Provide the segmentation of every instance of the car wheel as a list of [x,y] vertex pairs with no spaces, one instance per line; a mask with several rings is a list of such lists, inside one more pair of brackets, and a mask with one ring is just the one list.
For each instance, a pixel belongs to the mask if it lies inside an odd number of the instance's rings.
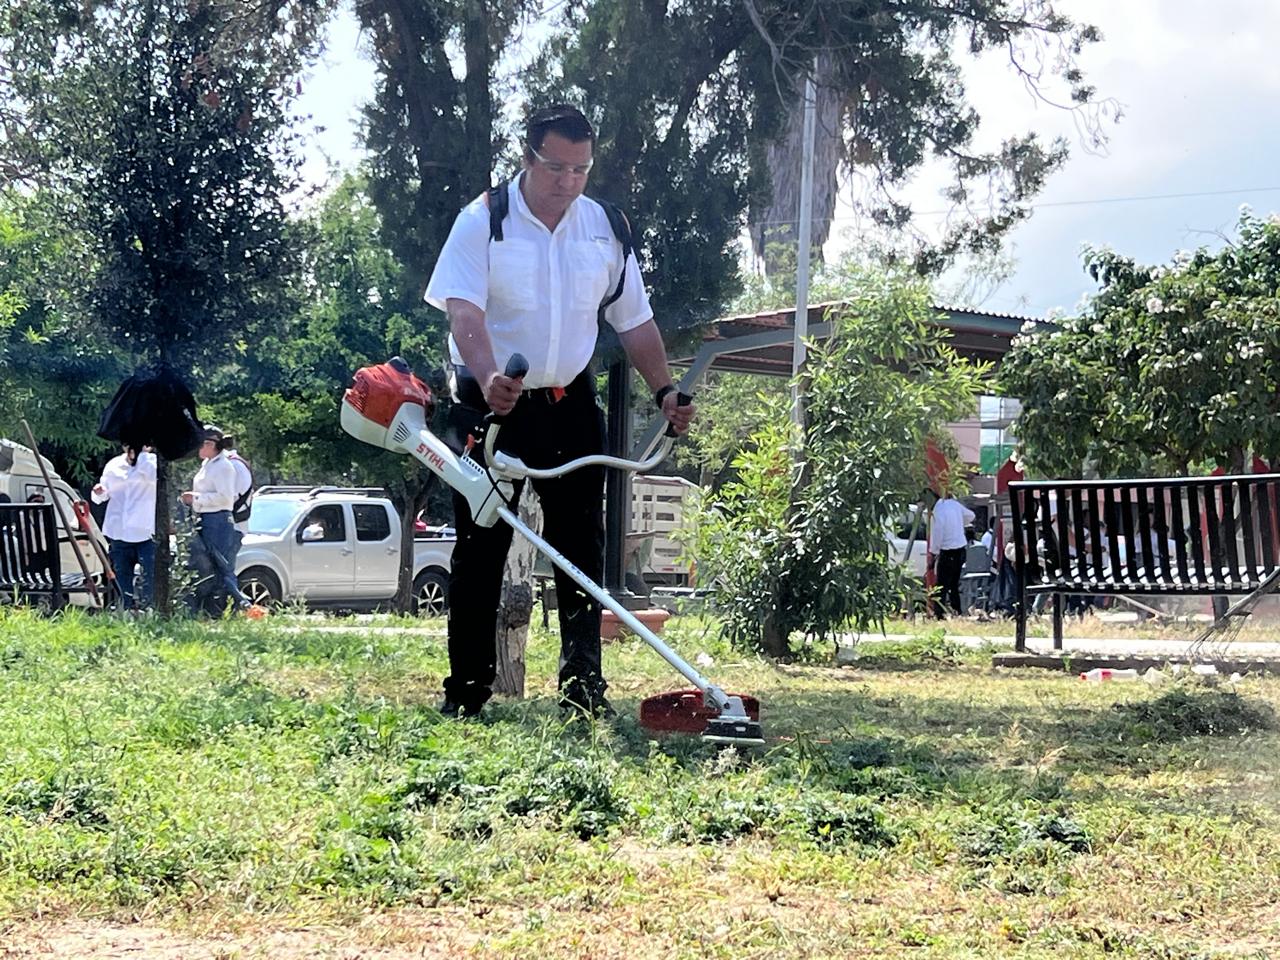
[[448,576],[440,569],[429,569],[421,572],[415,579],[413,586],[414,609],[419,616],[430,617],[438,617],[446,614],[448,607]]
[[266,607],[276,606],[281,602],[282,592],[278,578],[268,569],[261,567],[254,567],[244,571],[237,577],[240,588],[253,604]]

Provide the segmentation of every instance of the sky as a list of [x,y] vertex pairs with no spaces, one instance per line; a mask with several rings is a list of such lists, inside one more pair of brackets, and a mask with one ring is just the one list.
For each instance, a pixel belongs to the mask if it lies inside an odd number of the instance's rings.
[[[1088,81],[1120,107],[1121,120],[1103,125],[1108,141],[1103,151],[1091,149],[1069,113],[1037,101],[1022,86],[999,55],[988,56],[966,68],[965,83],[984,123],[981,136],[989,142],[1033,129],[1046,138],[1067,136],[1072,155],[1036,199],[1033,215],[1011,233],[1006,247],[1015,267],[1007,280],[980,300],[982,309],[1043,317],[1055,312],[1071,313],[1094,288],[1080,266],[1083,245],[1107,246],[1148,264],[1168,261],[1176,250],[1220,246],[1233,231],[1242,203],[1261,216],[1280,209],[1280,105],[1280,57],[1274,43],[1280,35],[1280,3],[1266,0],[1064,0],[1058,6],[1067,16],[1099,26],[1104,40],[1087,48],[1080,60]],[[305,82],[301,106],[326,130],[313,136],[304,173],[311,183],[323,182],[331,164],[353,167],[361,157],[357,139],[360,105],[373,91],[374,72],[359,50],[363,39],[349,13],[331,26],[325,55]],[[940,171],[925,168],[905,190],[916,211],[939,210]],[[857,244],[849,208],[837,206],[829,257]]]

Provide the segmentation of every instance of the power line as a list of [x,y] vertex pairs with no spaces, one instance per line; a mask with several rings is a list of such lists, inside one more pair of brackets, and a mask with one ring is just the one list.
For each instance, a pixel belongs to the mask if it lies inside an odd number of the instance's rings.
[[[1182,199],[1280,191],[1280,186],[1242,188],[1208,191],[1115,197],[1044,202],[1029,204],[1030,209],[1034,210],[1052,207],[1084,206],[1175,199]],[[794,224],[796,220],[769,220],[752,222],[747,226],[772,226]],[[913,216],[938,216],[953,213],[954,209],[913,212]],[[859,216],[841,216],[820,219],[828,223],[864,219]]]

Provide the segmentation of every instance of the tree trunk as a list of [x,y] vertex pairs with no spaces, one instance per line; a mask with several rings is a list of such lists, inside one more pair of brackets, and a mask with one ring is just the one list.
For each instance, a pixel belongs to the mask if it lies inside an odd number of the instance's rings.
[[778,608],[776,603],[773,609],[762,624],[761,635],[762,644],[765,654],[777,660],[786,660],[790,658],[789,635],[789,629],[787,618]]
[[[525,651],[534,601],[533,570],[537,552],[532,543],[523,536],[516,534],[508,554],[497,618],[497,673],[493,688],[494,693],[520,698],[524,697],[525,677]],[[533,531],[541,533],[542,511],[539,500],[530,483],[526,483],[517,509],[520,517]]]
[[463,97],[466,108],[464,127],[467,157],[465,168],[476,180],[463,186],[467,196],[478,190],[487,189],[490,183],[494,149],[493,138],[493,108],[491,90],[492,59],[495,55],[490,42],[490,6],[482,0],[467,0],[463,12],[463,46],[466,70],[463,82]]
[[[798,218],[803,150],[804,101],[802,84],[789,111],[783,136],[767,148],[767,161],[772,181],[772,192],[768,205],[752,209],[750,213],[753,251],[763,259],[767,276],[794,273],[798,259],[793,259],[798,238]],[[830,234],[838,187],[837,177],[842,145],[840,101],[832,79],[835,64],[833,53],[819,54],[815,82],[817,101],[816,109],[811,246],[810,260],[821,262],[822,246]]]
[[418,512],[424,507],[430,483],[420,478],[405,479],[392,494],[392,501],[398,512],[400,520],[401,546],[397,592],[392,604],[394,612],[407,616],[415,614],[416,610],[413,586],[415,561],[415,534],[414,525]]
[[170,462],[157,452],[157,466],[155,516],[156,549],[153,585],[155,610],[162,616],[171,616],[173,612],[173,583],[171,573],[173,565],[169,533],[172,523],[172,499],[171,482],[172,474]]

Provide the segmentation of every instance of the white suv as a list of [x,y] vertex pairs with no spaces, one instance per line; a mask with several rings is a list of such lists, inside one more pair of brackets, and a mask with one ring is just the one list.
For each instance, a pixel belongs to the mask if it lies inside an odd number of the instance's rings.
[[[240,586],[255,603],[272,604],[299,600],[312,608],[373,609],[384,605],[396,595],[401,545],[400,516],[383,490],[367,488],[272,486],[260,488],[253,498],[248,532],[237,556],[236,571]],[[446,612],[447,584],[455,538],[446,534],[415,536],[413,596],[417,612],[436,617]]]

